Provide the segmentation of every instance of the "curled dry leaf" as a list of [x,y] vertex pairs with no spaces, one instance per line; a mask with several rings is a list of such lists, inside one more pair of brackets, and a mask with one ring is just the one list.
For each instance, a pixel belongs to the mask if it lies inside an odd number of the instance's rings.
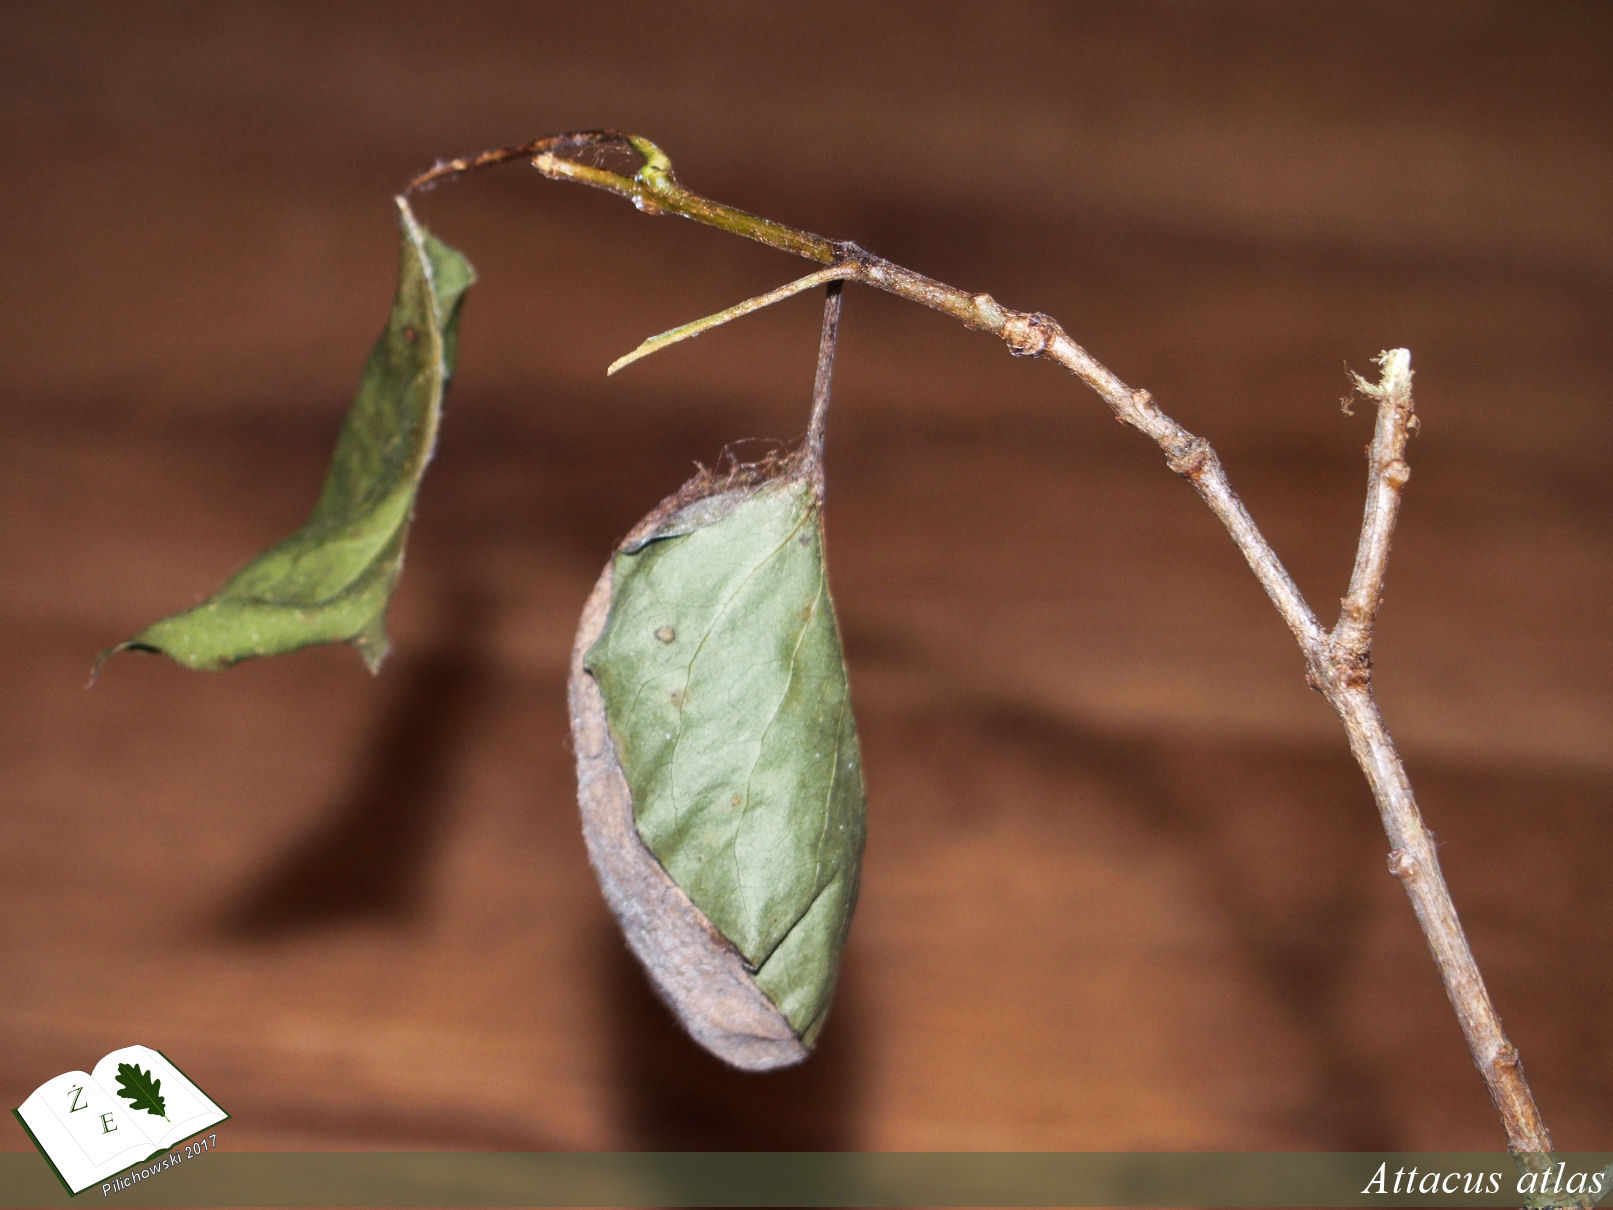
[[255,557],[204,603],[156,622],[102,656],[129,649],[161,652],[188,668],[211,669],[326,642],[353,643],[374,672],[387,651],[385,614],[401,570],[405,541],[421,479],[434,448],[445,391],[454,369],[460,306],[476,275],[465,258],[422,228],[405,201],[399,197],[400,253],[398,284],[389,317],[363,368],[357,394],[346,416],[320,496],[303,528]]
[[726,1062],[756,1071],[804,1060],[823,1026],[856,894],[865,830],[865,797],[843,659],[824,569],[820,478],[816,461],[798,458],[717,478],[703,473],[647,516],[619,546],[586,604],[572,655],[570,702],[585,839],[606,899],[658,990],[695,1039]]

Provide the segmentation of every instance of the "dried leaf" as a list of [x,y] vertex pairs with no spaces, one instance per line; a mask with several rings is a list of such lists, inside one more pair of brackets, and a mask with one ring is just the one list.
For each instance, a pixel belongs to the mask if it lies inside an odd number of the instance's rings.
[[404,544],[418,487],[435,442],[443,396],[454,363],[459,306],[475,275],[466,259],[422,229],[400,197],[401,242],[399,280],[388,325],[368,356],[356,397],[344,421],[323,490],[306,523],[295,534],[260,554],[203,604],[155,623],[115,649],[158,650],[186,667],[212,669],[257,656],[277,654],[324,642],[353,642],[373,672],[386,653],[385,612],[401,569]]
[[805,463],[791,462],[780,474],[693,481],[644,520],[618,549],[586,607],[574,650],[571,695],[585,835],[602,887],[633,949],[693,1036],[714,1053],[741,1068],[764,1069],[799,1062],[813,1045],[825,1019],[856,894],[865,829],[865,802],[857,743],[837,627],[824,572],[820,479]]

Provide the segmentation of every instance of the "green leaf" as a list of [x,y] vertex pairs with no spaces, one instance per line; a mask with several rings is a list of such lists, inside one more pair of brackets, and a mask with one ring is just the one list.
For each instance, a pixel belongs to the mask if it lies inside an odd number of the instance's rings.
[[118,1096],[129,1100],[133,1109],[143,1110],[166,1120],[165,1101],[160,1092],[161,1080],[155,1078],[151,1072],[142,1070],[139,1066],[127,1063],[120,1063],[117,1068]]
[[[638,839],[702,917],[731,948],[742,972],[783,1016],[798,1045],[784,1061],[797,1061],[816,1040],[829,1003],[857,890],[866,811],[858,748],[838,632],[824,571],[820,484],[815,474],[791,472],[734,490],[706,491],[698,481],[649,518],[620,549],[607,572],[608,617],[580,663],[597,685],[615,761],[629,791]],[[628,916],[645,916],[643,903],[614,903],[635,947],[696,1037],[731,1061],[762,1067],[724,1053],[723,1035],[755,1032],[722,1027],[723,1006],[703,1002],[705,990],[680,993],[659,967],[685,960],[677,945],[663,962],[655,940],[636,942]],[[581,766],[593,747],[580,732],[577,743],[587,816],[590,773]]]
[[402,233],[398,284],[391,314],[363,369],[357,395],[345,419],[321,495],[306,523],[292,536],[262,552],[203,604],[155,623],[112,650],[138,649],[162,652],[186,667],[212,669],[254,657],[288,652],[323,642],[351,642],[374,672],[386,653],[385,613],[401,568],[404,543],[420,480],[433,451],[444,392],[454,364],[459,307],[475,273],[464,257],[424,231],[402,198],[398,200]]

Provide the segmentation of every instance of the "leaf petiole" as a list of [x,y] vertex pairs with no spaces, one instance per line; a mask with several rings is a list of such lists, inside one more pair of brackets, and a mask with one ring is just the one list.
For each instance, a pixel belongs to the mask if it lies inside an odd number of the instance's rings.
[[646,339],[632,351],[613,362],[607,369],[607,375],[612,375],[634,362],[672,345],[694,337],[708,330],[821,285],[845,280],[856,275],[855,265],[843,262],[812,273],[761,295],[750,298],[711,315],[678,326]]

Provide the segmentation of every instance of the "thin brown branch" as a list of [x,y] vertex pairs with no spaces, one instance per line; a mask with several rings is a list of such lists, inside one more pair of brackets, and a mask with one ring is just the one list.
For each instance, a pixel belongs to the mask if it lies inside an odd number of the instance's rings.
[[808,432],[804,447],[806,459],[819,475],[821,492],[821,469],[826,432],[826,423],[831,393],[831,383],[843,298],[842,282],[837,280],[828,283],[820,338],[819,355],[814,379],[813,400]]
[[[1049,316],[1004,308],[988,294],[972,294],[884,260],[859,248],[737,210],[682,188],[660,148],[637,136],[594,132],[563,136],[438,166],[414,184],[527,155],[542,174],[603,189],[627,198],[642,212],[675,214],[835,268],[834,277],[858,281],[952,316],[968,327],[998,336],[1014,355],[1041,357],[1064,367],[1098,395],[1121,422],[1139,430],[1157,444],[1170,468],[1187,479],[1223,525],[1302,649],[1309,679],[1341,718],[1353,753],[1371,788],[1391,847],[1389,862],[1413,906],[1473,1057],[1499,1113],[1511,1150],[1532,1168],[1542,1164],[1552,1145],[1512,1044],[1507,1040],[1457,916],[1428,831],[1422,821],[1406,773],[1371,692],[1369,651],[1400,497],[1409,473],[1403,454],[1415,422],[1411,399],[1409,353],[1398,349],[1382,356],[1383,381],[1360,386],[1379,403],[1361,540],[1341,617],[1332,632],[1326,632],[1242,503],[1210,445],[1169,418],[1146,391],[1130,387],[1088,353]],[[581,161],[569,152],[609,146],[634,150],[642,161],[631,177]]]
[[535,157],[557,151],[578,151],[593,147],[615,147],[630,146],[630,136],[616,132],[596,131],[550,136],[515,146],[484,151],[474,155],[438,161],[432,168],[416,176],[404,189],[405,194],[428,190],[438,183],[470,172],[521,159],[530,160]]
[[1356,560],[1339,619],[1312,670],[1313,681],[1343,720],[1353,751],[1375,793],[1391,845],[1388,869],[1401,881],[1426,936],[1471,1049],[1508,1131],[1510,1148],[1518,1153],[1548,1153],[1552,1145],[1525,1082],[1517,1052],[1506,1038],[1462,930],[1438,862],[1433,838],[1422,819],[1407,776],[1372,693],[1370,646],[1382,596],[1390,544],[1409,470],[1405,457],[1406,446],[1417,425],[1411,391],[1410,353],[1400,348],[1380,355],[1381,379],[1375,385],[1356,375],[1357,390],[1378,404],[1374,436],[1368,451],[1369,471],[1367,497]]
[[1406,446],[1418,423],[1412,407],[1410,353],[1404,349],[1387,351],[1377,358],[1383,372],[1377,385],[1355,374],[1357,391],[1378,403],[1374,436],[1368,452],[1369,478],[1362,529],[1351,580],[1332,638],[1341,655],[1359,660],[1366,660],[1381,600],[1391,538],[1396,524],[1401,497],[1411,471],[1405,459]]
[[1425,935],[1470,1048],[1508,1134],[1510,1150],[1543,1167],[1553,1147],[1525,1080],[1518,1052],[1505,1035],[1459,921],[1439,864],[1433,836],[1423,821],[1408,778],[1371,691],[1371,643],[1381,603],[1391,541],[1410,468],[1404,453],[1418,425],[1411,392],[1411,359],[1407,349],[1385,351],[1377,360],[1382,371],[1378,384],[1355,375],[1357,392],[1377,403],[1374,437],[1368,449],[1369,472],[1363,522],[1350,584],[1327,645],[1312,656],[1312,679],[1341,718],[1354,754],[1372,788],[1391,846],[1388,868],[1402,883]]

